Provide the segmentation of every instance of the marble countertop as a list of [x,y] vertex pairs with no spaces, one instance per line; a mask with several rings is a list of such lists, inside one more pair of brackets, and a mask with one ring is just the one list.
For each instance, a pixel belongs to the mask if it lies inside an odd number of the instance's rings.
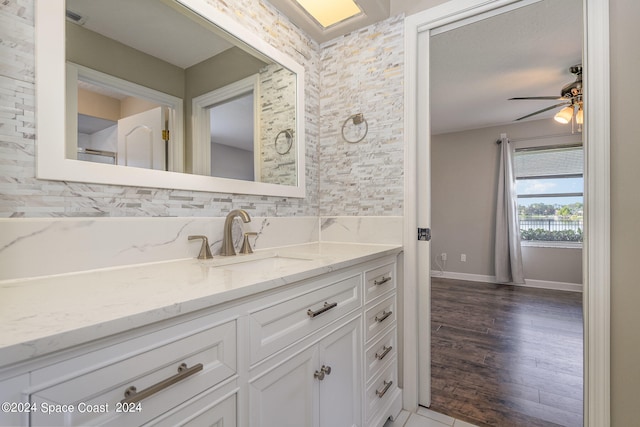
[[[233,257],[216,257],[212,260],[187,259],[18,280],[0,281],[0,366],[5,366],[138,327],[240,298],[383,256],[399,253],[402,246],[321,242],[260,251],[253,254]],[[238,261],[253,261],[264,258],[262,268],[244,268]]]

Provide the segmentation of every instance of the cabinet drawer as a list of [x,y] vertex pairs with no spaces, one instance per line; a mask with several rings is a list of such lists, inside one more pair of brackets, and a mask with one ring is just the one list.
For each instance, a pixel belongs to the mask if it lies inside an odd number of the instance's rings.
[[375,376],[379,374],[380,370],[392,360],[396,358],[397,351],[396,334],[396,329],[394,328],[377,340],[369,347],[365,354],[365,382],[367,383]]
[[[140,425],[175,407],[234,374],[236,370],[236,321],[231,321],[145,350],[108,365],[87,371],[87,367],[77,366],[85,373],[31,394],[31,401],[40,408],[49,405],[69,405],[59,412],[46,414],[41,410],[31,414],[31,425],[37,426],[44,425],[69,426],[82,425]],[[121,404],[126,390],[133,386],[140,397],[150,390],[155,390],[137,404]],[[184,364],[186,368],[179,372],[179,367]],[[55,369],[55,365],[44,369]],[[96,410],[88,413],[87,408]],[[132,409],[129,413],[122,409]]]
[[288,300],[273,305],[250,314],[250,357],[251,363],[255,363],[343,316],[361,306],[361,275],[356,275]]
[[366,419],[368,419],[376,413],[378,409],[386,406],[397,390],[397,363],[394,362],[386,368],[367,388],[365,395]]
[[396,300],[394,295],[367,309],[365,313],[365,339],[367,342],[381,332],[391,325],[396,323]]
[[175,426],[188,427],[235,427],[237,424],[237,379],[223,386],[213,390],[206,391],[192,400],[144,425],[144,427],[171,427]]
[[395,264],[391,263],[369,271],[365,272],[365,288],[364,292],[365,298],[365,302],[371,301],[380,296],[385,294],[395,288],[396,284],[395,271]]

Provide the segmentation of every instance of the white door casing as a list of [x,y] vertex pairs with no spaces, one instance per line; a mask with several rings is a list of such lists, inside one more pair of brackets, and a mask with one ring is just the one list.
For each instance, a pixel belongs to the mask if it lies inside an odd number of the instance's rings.
[[255,74],[223,87],[196,97],[192,101],[193,131],[193,156],[192,154],[193,173],[211,176],[211,129],[209,108],[214,105],[226,102],[246,93],[252,92],[254,101],[252,126],[254,138],[254,177],[256,181],[260,179],[261,157],[260,94],[260,74]]
[[[584,284],[584,409],[584,426],[606,427],[610,425],[610,234],[610,170],[609,165],[610,133],[609,72],[609,25],[608,0],[583,0],[584,20],[584,46],[585,124],[583,128],[586,155],[585,174],[585,241],[583,246]],[[429,136],[429,97],[423,97],[425,90],[418,86],[418,66],[428,68],[428,47],[418,42],[421,33],[429,34],[431,29],[516,2],[516,0],[453,0],[405,18],[405,130],[406,143],[405,160],[405,262],[404,266],[405,300],[404,407],[411,410],[417,408],[419,401],[430,404],[430,397],[429,378],[422,378],[426,373],[418,366],[429,362],[429,350],[425,353],[422,349],[430,347],[430,338],[422,334],[422,329],[428,330],[430,315],[424,309],[424,303],[428,308],[429,290],[420,280],[424,280],[419,260],[422,256],[416,240],[416,229],[424,220],[424,205],[430,206],[429,196],[418,184],[420,178],[418,171],[428,159],[430,145]],[[422,340],[429,342],[418,349],[417,343]],[[418,109],[420,99],[427,101]]]

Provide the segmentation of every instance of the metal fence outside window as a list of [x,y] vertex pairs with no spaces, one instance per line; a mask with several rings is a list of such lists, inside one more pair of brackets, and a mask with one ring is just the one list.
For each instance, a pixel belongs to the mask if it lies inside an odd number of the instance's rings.
[[577,232],[578,229],[583,230],[583,220],[560,220],[552,218],[532,219],[524,218],[520,218],[520,230],[541,229],[547,231],[557,231],[572,230]]

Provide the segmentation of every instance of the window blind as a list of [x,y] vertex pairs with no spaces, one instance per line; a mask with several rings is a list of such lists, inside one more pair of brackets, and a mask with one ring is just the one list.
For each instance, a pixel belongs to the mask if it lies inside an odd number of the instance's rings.
[[536,178],[548,176],[556,176],[554,177],[583,175],[584,156],[582,147],[572,147],[570,148],[560,148],[516,151],[514,158],[514,168],[516,179],[529,178]]

